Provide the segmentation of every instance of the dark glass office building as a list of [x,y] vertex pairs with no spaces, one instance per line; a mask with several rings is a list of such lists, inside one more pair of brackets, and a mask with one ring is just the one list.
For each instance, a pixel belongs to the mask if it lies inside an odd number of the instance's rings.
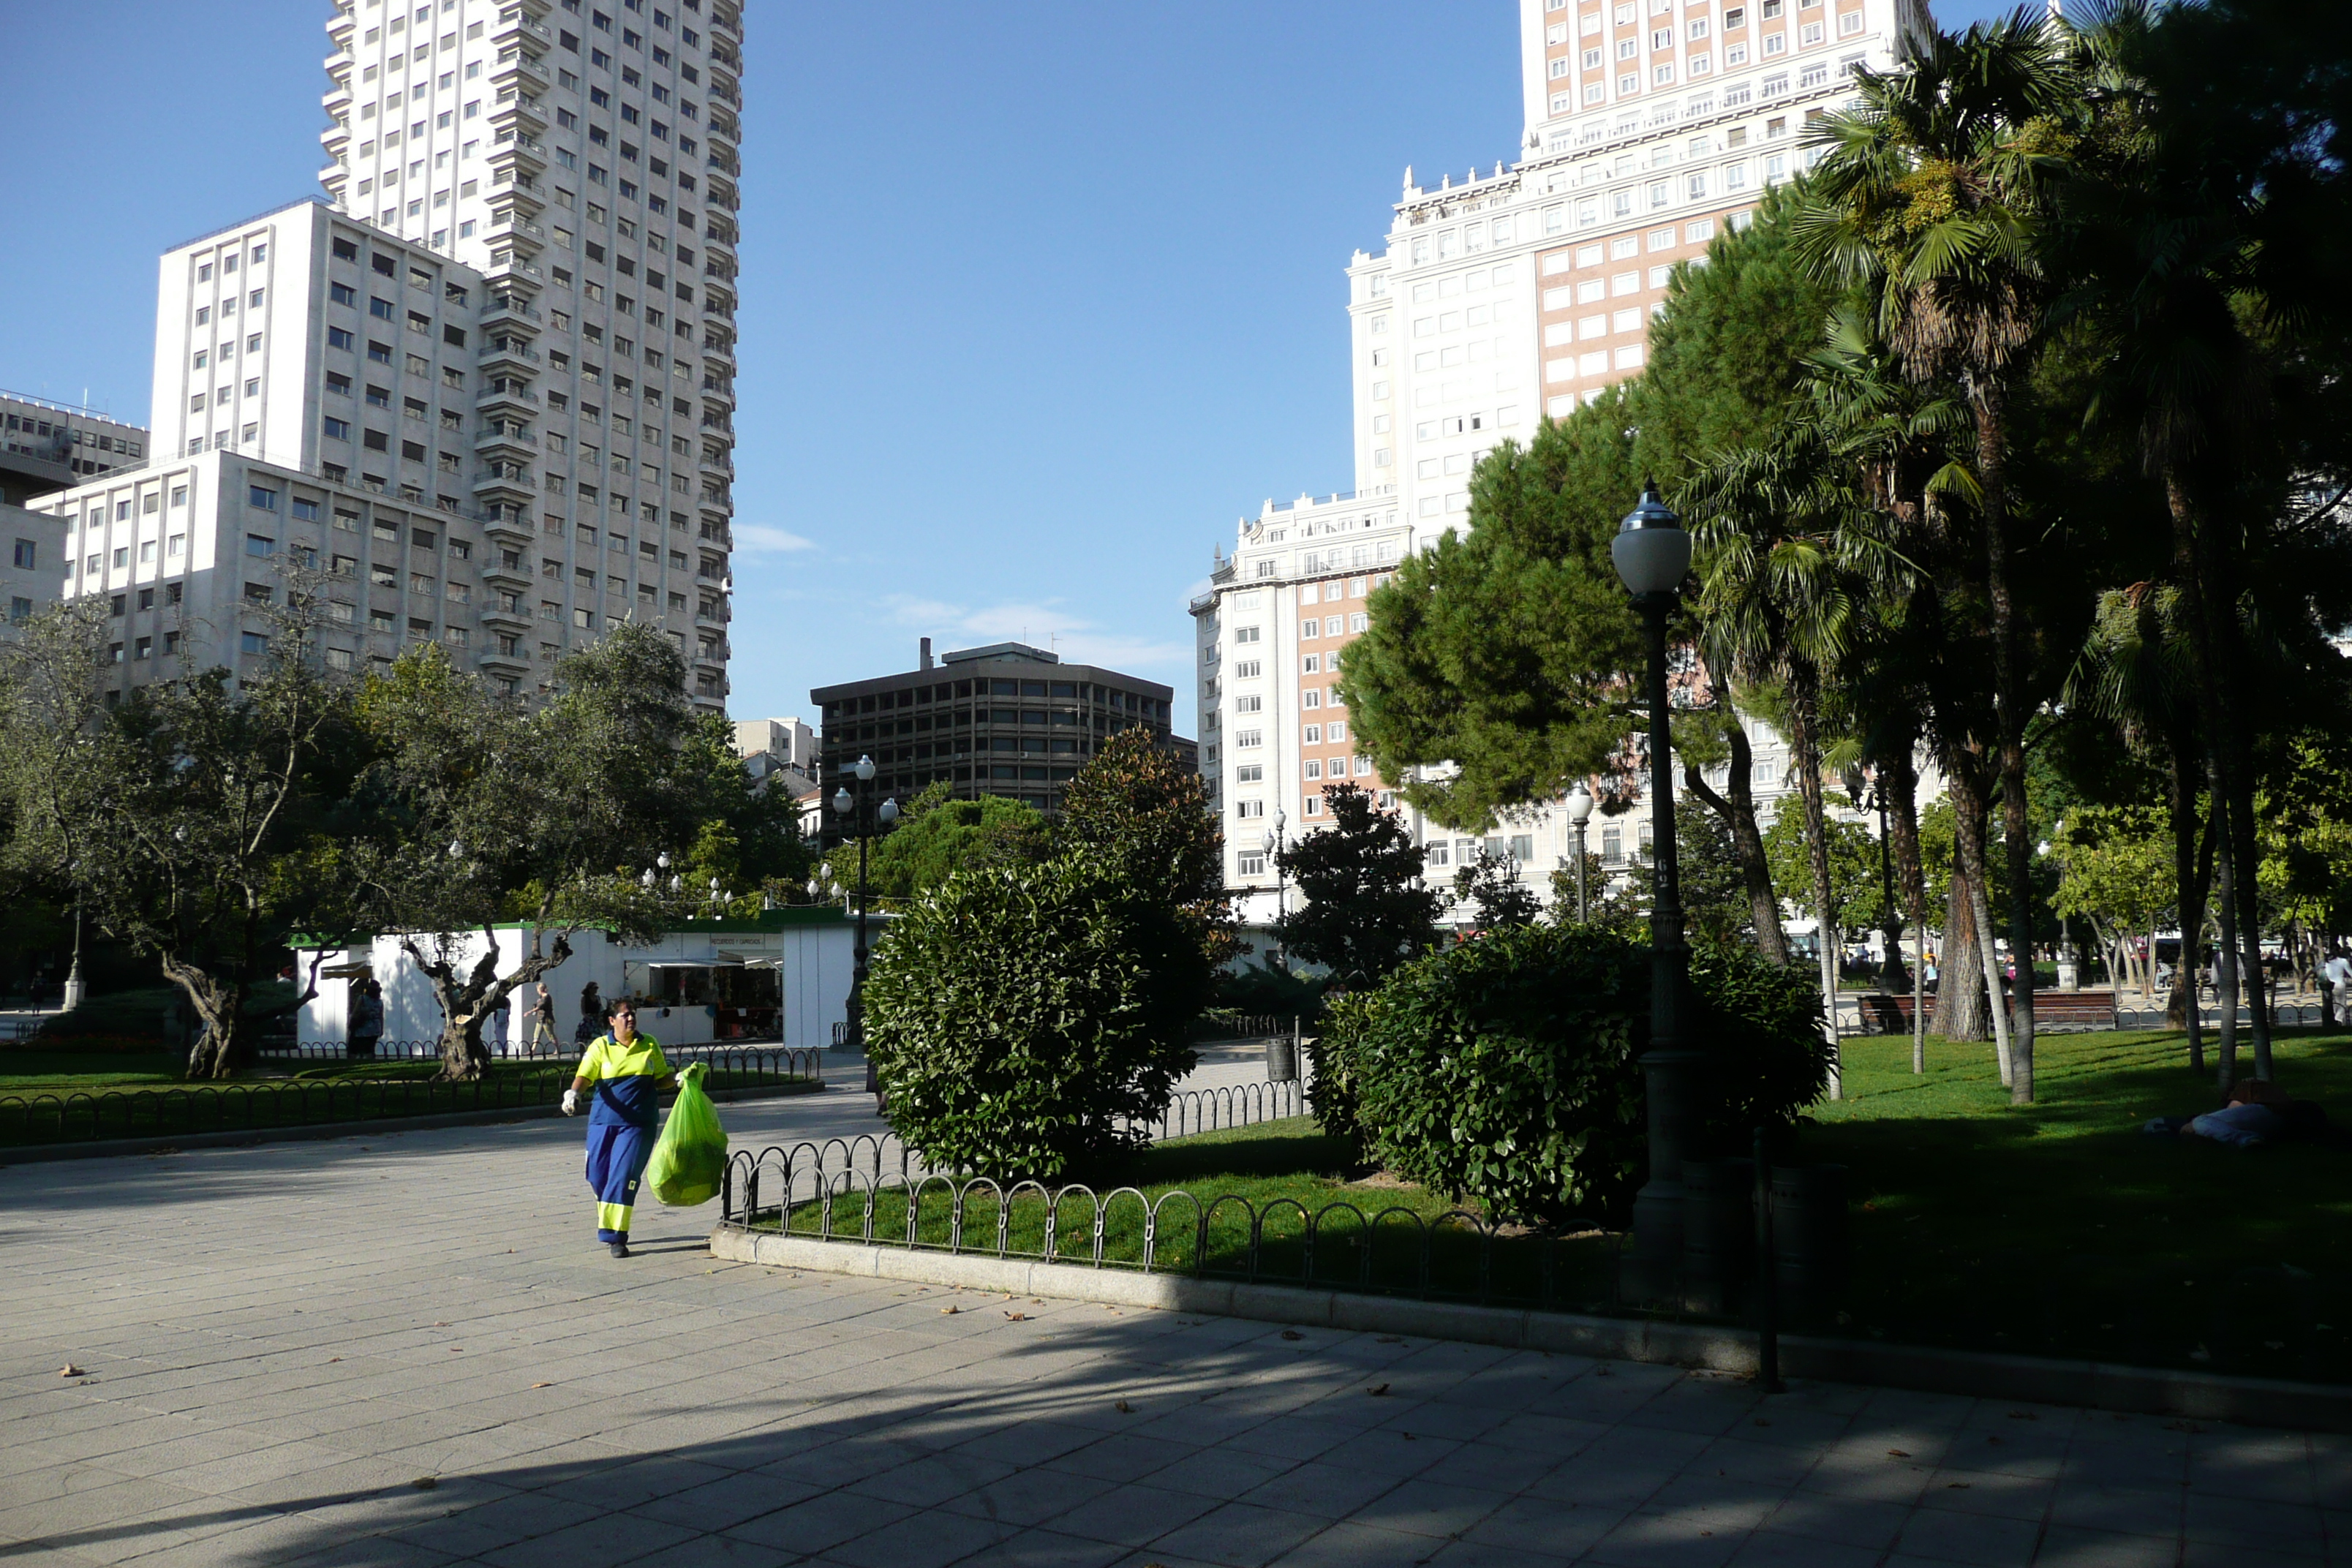
[[1063,663],[1056,654],[1013,642],[947,653],[935,661],[924,638],[918,668],[904,673],[814,689],[810,696],[823,716],[819,749],[825,798],[824,834],[828,842],[845,836],[830,798],[861,754],[876,762],[875,800],[889,795],[906,801],[934,782],[947,781],[960,798],[1013,797],[1050,814],[1059,808],[1063,788],[1103,741],[1127,729],[1143,725],[1195,769],[1197,744],[1171,732],[1172,688],[1097,667]]

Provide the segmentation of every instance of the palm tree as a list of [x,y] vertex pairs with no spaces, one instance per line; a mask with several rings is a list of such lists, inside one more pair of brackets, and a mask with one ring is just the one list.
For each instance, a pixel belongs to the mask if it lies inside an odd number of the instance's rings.
[[1821,425],[1801,412],[1786,419],[1766,445],[1717,456],[1704,466],[1682,498],[1700,553],[1699,625],[1705,657],[1737,680],[1779,688],[1804,814],[1819,942],[1824,1025],[1834,1050],[1837,968],[1823,792],[1823,692],[1856,643],[1871,584],[1891,568],[1877,516],[1850,482],[1851,466],[1839,459]]
[[1856,72],[1860,107],[1820,121],[1808,139],[1825,151],[1814,175],[1813,199],[1797,220],[1797,253],[1821,274],[1868,286],[1876,299],[1879,329],[1906,374],[1916,382],[1957,381],[1974,425],[1974,503],[1992,633],[1999,773],[2012,887],[2011,944],[2018,962],[2011,1096],[2021,1104],[2033,1099],[2031,870],[2024,735],[2032,702],[2014,598],[2008,473],[2011,397],[2041,332],[2048,286],[2037,252],[2049,187],[2064,167],[2072,78],[2062,24],[2024,9],[2005,19],[1975,25],[1958,37],[1935,32],[1899,73]]

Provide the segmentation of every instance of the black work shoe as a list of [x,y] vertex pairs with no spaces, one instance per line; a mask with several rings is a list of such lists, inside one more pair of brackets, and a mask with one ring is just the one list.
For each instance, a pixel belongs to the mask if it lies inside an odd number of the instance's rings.
[[611,1255],[617,1258],[627,1258],[630,1255],[628,1246],[625,1240],[615,1240],[609,1244]]

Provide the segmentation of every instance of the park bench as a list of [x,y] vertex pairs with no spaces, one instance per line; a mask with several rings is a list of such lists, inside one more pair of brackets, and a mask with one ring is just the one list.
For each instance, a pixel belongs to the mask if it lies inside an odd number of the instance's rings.
[[[2034,1000],[2037,1032],[2106,1029],[2116,1027],[2115,994],[2110,990],[2061,991],[2045,989],[2035,992]],[[1909,994],[1867,994],[1859,998],[1861,1033],[1867,1035],[1908,1033],[1912,1027],[1912,997]],[[1931,992],[1926,997],[1928,1027],[1934,1027],[1937,996]]]

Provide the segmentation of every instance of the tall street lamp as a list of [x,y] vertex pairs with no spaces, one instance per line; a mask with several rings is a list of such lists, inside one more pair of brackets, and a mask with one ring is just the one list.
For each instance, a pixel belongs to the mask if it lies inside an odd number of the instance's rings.
[[1612,543],[1612,563],[1644,622],[1653,821],[1654,880],[1652,1038],[1643,1058],[1650,1163],[1648,1181],[1635,1196],[1634,1250],[1641,1294],[1664,1294],[1675,1275],[1683,1246],[1684,1162],[1695,1150],[1697,1116],[1696,1076],[1703,1057],[1686,1043],[1685,1031],[1692,1014],[1672,797],[1671,735],[1665,645],[1666,623],[1689,565],[1693,543],[1678,518],[1646,480],[1643,492]]
[[[1273,866],[1276,881],[1277,907],[1276,926],[1286,912],[1285,874],[1281,865],[1281,857],[1286,845],[1286,816],[1284,808],[1277,805],[1274,816],[1274,826],[1263,835],[1263,846]],[[1282,952],[1277,935],[1276,955],[1278,961]]]
[[896,799],[884,800],[878,811],[873,809],[867,786],[875,776],[877,767],[870,756],[862,755],[851,770],[857,786],[855,795],[847,785],[837,790],[832,801],[837,816],[850,817],[859,846],[853,984],[846,1009],[849,1044],[863,1052],[862,990],[868,974],[868,847],[876,823],[887,827],[899,816]]
[[1584,780],[1579,779],[1574,784],[1566,799],[1566,811],[1573,827],[1575,839],[1575,879],[1578,921],[1585,924],[1589,920],[1585,865],[1587,824],[1595,807],[1595,799]]

